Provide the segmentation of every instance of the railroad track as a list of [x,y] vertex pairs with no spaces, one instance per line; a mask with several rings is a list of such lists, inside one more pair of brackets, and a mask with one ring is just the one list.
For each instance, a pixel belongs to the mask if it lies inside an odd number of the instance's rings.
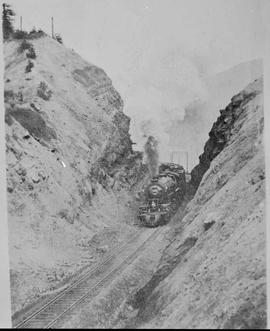
[[148,242],[158,236],[162,228],[153,229],[145,228],[136,232],[129,241],[119,246],[115,249],[99,264],[87,272],[75,282],[65,289],[36,311],[28,316],[23,320],[15,325],[14,328],[53,328],[56,323],[58,322],[86,299],[92,296],[107,283],[116,274],[127,266],[137,257],[139,252],[143,249]]

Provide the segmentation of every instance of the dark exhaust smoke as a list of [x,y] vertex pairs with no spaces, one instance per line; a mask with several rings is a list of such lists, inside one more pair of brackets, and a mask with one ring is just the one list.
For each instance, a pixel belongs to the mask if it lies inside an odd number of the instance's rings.
[[158,174],[158,163],[159,159],[158,148],[158,140],[152,136],[149,136],[144,146],[144,150],[146,155],[146,161],[150,172],[152,177]]

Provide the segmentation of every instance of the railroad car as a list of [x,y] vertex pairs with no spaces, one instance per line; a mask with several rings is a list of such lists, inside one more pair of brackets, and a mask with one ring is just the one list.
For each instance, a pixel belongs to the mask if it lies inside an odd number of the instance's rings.
[[173,163],[162,163],[159,167],[159,171],[158,175],[152,178],[149,184],[144,187],[141,193],[141,204],[139,207],[139,212],[138,217],[144,226],[153,227],[167,223],[180,205],[186,192],[186,177],[184,168],[180,165]]

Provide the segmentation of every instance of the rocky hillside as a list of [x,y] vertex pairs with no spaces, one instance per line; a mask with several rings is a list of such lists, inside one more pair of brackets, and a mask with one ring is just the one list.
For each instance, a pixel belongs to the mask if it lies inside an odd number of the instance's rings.
[[83,60],[78,54],[44,34],[29,41],[15,40],[4,43],[5,67],[5,83],[7,180],[12,299],[13,313],[47,292],[54,289],[76,270],[95,261],[119,240],[124,240],[132,231],[127,223],[133,224],[135,219],[132,207],[132,188],[140,179],[144,170],[141,161],[141,154],[132,152],[132,144],[129,134],[129,119],[123,112],[123,102],[119,94],[114,88],[110,79],[103,70]]
[[263,133],[264,124],[263,105],[263,80],[258,79],[232,98],[231,102],[221,113],[210,132],[210,137],[200,158],[200,164],[192,171],[192,181],[198,188],[194,198],[187,207],[185,216],[180,223],[180,215],[176,216],[165,236],[169,243],[165,249],[157,267],[150,280],[128,299],[129,311],[133,309],[132,316],[127,323],[128,327],[151,328],[223,328],[227,329],[266,328],[266,226],[264,217],[265,179]]
[[[243,107],[251,100],[260,92],[258,89],[253,89],[253,84],[232,98],[228,106],[224,109],[220,109],[220,115],[217,120],[213,125],[209,133],[209,138],[204,147],[204,152],[200,155],[199,160],[199,164],[192,170],[191,175],[191,182],[197,188],[204,174],[208,169],[212,160],[221,152],[229,141],[231,137],[234,132],[233,129],[235,125],[235,121],[239,121],[239,116],[243,111]],[[260,124],[258,125],[262,125],[263,121],[263,117]]]

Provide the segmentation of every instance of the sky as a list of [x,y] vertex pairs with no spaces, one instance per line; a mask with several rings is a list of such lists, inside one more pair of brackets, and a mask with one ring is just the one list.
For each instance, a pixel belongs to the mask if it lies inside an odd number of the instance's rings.
[[209,97],[204,77],[220,72],[240,63],[262,57],[265,51],[266,23],[269,19],[269,1],[264,0],[77,0],[13,0],[9,2],[13,7],[17,15],[14,27],[19,27],[19,17],[22,16],[23,29],[40,28],[51,34],[51,17],[54,17],[54,31],[60,33],[66,46],[72,48],[88,61],[103,68],[112,80],[115,87],[120,93],[124,101],[124,110],[131,118],[131,137],[137,144],[137,149],[142,149],[146,135],[153,134],[160,142],[160,150],[164,160],[169,157],[165,151],[169,143],[170,122],[183,119],[188,104],[198,100],[205,101]]

